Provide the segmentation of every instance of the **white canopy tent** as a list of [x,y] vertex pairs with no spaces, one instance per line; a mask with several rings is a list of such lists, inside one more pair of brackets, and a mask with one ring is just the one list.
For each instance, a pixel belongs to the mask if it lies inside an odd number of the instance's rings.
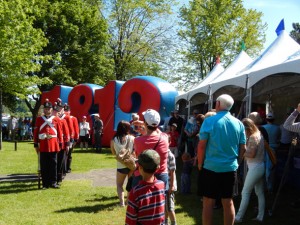
[[[239,54],[233,62],[227,67],[225,71],[217,73],[212,71],[220,71],[220,68],[215,67],[211,72],[208,77],[201,82],[197,87],[184,94],[186,104],[190,103],[188,107],[206,102],[210,98],[211,100],[221,94],[227,93],[233,96],[235,100],[246,100],[247,106],[247,113],[251,111],[251,106],[254,99],[254,103],[265,104],[273,95],[273,103],[275,96],[278,101],[280,97],[289,96],[289,100],[286,104],[291,104],[293,98],[300,102],[300,45],[283,30],[280,34],[274,41],[261,55],[251,62],[251,58],[243,51]],[[179,98],[175,99],[177,103]],[[280,105],[277,100],[276,104]],[[284,102],[284,99],[280,99]]]
[[199,90],[212,80],[216,78],[218,75],[224,71],[224,67],[219,63],[217,63],[214,67],[207,75],[197,86],[186,92],[180,95],[179,95],[175,98],[175,102],[177,102],[182,99],[189,101],[193,96],[199,92],[206,93],[207,91],[207,90],[204,92]]
[[211,92],[213,93],[224,85],[224,83],[223,82],[232,78],[235,78],[239,72],[245,68],[253,62],[253,59],[243,50],[242,50],[230,65],[226,68],[224,72],[214,80],[211,83]]
[[[242,100],[246,96],[245,89],[248,89],[248,92],[251,92],[250,88],[258,81],[271,74],[271,68],[274,66],[279,65],[286,61],[289,57],[297,52],[300,48],[299,44],[290,37],[287,32],[283,31],[281,33],[269,47],[255,60],[251,63],[245,68],[234,76],[227,79],[213,82],[212,87],[212,92],[215,96],[219,95],[223,93],[227,93],[234,96],[237,95],[238,100]],[[248,105],[248,111],[252,109],[250,104],[253,101],[249,98]],[[251,93],[246,94],[250,97]]]
[[203,81],[197,86],[193,89],[188,92],[188,100],[191,100],[194,96],[195,95],[199,93],[202,93],[207,95],[209,88],[209,84],[224,71],[224,67],[219,63],[214,66],[214,67]]

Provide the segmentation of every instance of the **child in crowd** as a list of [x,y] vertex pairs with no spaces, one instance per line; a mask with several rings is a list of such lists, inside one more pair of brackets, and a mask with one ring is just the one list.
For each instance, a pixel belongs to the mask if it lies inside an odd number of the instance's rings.
[[181,178],[181,193],[184,194],[190,194],[191,192],[191,176],[193,165],[194,158],[193,160],[188,152],[186,152],[182,154],[182,158],[183,164]]
[[170,138],[169,147],[171,151],[175,156],[177,159],[178,155],[178,151],[177,144],[178,146],[179,132],[175,129],[177,129],[177,124],[175,123],[173,123],[170,128],[170,132],[169,130],[168,134]]
[[125,224],[128,225],[135,225],[139,224],[148,225],[163,225],[165,218],[165,187],[164,182],[156,179],[154,175],[160,165],[160,156],[156,151],[151,149],[147,149],[140,154],[137,161],[139,165],[139,171],[142,177],[142,179],[137,186],[136,186],[130,191],[128,201]]
[[168,153],[168,159],[167,163],[168,165],[169,185],[169,190],[166,197],[166,214],[165,225],[168,225],[168,218],[170,219],[171,223],[171,225],[176,225],[175,206],[175,193],[173,193],[177,191],[177,186],[176,175],[175,170],[176,172],[176,160],[174,155],[169,148]]

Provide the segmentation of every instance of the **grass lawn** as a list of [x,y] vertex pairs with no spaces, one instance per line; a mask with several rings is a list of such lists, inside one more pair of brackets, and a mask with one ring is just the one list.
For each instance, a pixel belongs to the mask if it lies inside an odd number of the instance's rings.
[[[125,208],[116,207],[118,200],[115,187],[93,187],[91,181],[70,180],[64,181],[62,187],[57,190],[53,189],[41,190],[37,188],[37,181],[15,182],[0,181],[0,225],[50,225],[54,224],[65,225],[80,225],[99,224],[103,225],[124,224],[125,212]],[[14,150],[14,143],[10,142],[3,142],[3,146],[0,152],[0,174],[34,174],[37,170],[37,156],[34,150],[32,142],[26,142],[18,143],[17,151]],[[192,180],[192,194],[186,195],[176,194],[176,213],[178,225],[190,225],[201,224],[201,215],[202,205],[200,197],[196,195],[196,168],[194,168]],[[276,209],[271,218],[266,214],[264,225],[293,225],[300,224],[300,209],[294,209],[290,206],[290,202],[300,196],[300,191],[286,186],[281,193]],[[93,169],[108,168],[115,168],[115,159],[111,155],[109,149],[105,149],[103,153],[99,154],[94,153],[92,150],[87,152],[76,149],[73,154],[73,173],[80,173],[87,172]],[[256,204],[256,198],[253,194],[243,225],[257,224],[250,219],[255,216],[254,207]],[[214,225],[223,224],[223,218],[222,209],[214,210]],[[267,204],[268,209],[273,202],[273,197],[266,196]],[[181,165],[178,161],[177,176],[180,185],[180,173]],[[241,200],[238,196],[234,201],[237,209]]]

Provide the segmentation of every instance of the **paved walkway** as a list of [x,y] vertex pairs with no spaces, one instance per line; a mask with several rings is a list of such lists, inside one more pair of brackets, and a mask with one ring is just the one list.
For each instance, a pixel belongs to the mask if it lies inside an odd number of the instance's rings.
[[[112,169],[97,169],[84,173],[68,173],[66,177],[65,176],[65,180],[92,180],[93,182],[93,186],[100,186],[104,187],[115,186],[116,169],[114,168]],[[37,180],[37,175],[35,174],[12,174],[8,175],[0,175],[0,183],[3,182],[11,182]]]

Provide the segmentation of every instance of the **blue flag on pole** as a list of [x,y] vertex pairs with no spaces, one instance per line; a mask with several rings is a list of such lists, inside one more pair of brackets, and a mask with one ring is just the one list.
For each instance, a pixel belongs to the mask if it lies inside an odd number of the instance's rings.
[[279,24],[275,31],[277,35],[278,37],[282,31],[285,30],[284,21],[284,19],[282,19]]

